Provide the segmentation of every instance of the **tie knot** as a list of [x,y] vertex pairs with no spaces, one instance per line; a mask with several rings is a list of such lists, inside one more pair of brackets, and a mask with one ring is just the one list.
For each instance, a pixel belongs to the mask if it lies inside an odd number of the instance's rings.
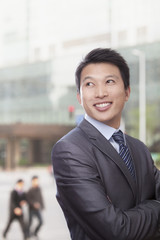
[[124,144],[124,139],[122,131],[118,130],[120,131],[114,133],[112,136],[116,143],[117,142],[119,144]]

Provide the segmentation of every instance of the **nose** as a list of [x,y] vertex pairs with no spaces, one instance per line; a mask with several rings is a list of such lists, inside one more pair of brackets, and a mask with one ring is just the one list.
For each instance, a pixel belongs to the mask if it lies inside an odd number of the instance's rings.
[[108,95],[108,93],[106,87],[101,85],[102,86],[97,86],[95,96],[98,98],[102,98]]

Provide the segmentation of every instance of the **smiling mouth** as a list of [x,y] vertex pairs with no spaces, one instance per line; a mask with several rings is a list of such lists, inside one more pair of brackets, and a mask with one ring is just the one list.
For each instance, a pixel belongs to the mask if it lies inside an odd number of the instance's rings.
[[105,108],[111,105],[113,103],[109,102],[106,102],[108,103],[100,103],[94,104],[95,107],[100,108]]

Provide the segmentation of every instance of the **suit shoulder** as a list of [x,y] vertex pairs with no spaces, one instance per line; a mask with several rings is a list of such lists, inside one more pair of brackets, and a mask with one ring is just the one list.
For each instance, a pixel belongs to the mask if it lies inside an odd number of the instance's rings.
[[131,145],[135,145],[133,146],[138,147],[142,149],[143,148],[148,151],[149,151],[147,146],[140,140],[134,137],[130,136],[126,134],[126,136],[125,134],[127,142]]
[[145,144],[137,138],[134,137],[127,134],[125,134],[125,136],[127,140],[128,141],[140,144]]
[[17,194],[16,190],[12,190],[11,192],[11,196],[13,196],[17,195]]
[[64,143],[63,144],[66,142],[68,143],[75,144],[80,143],[80,141],[82,142],[87,140],[88,138],[87,134],[84,133],[81,129],[82,128],[76,127],[73,129],[61,138],[56,144]]
[[52,159],[56,157],[54,156],[58,156],[64,154],[64,155],[68,154],[73,156],[75,154],[76,156],[78,152],[80,154],[88,154],[88,149],[91,149],[91,143],[88,136],[81,128],[77,127],[76,128],[72,130],[58,141],[59,142],[56,142],[52,149],[51,156]]

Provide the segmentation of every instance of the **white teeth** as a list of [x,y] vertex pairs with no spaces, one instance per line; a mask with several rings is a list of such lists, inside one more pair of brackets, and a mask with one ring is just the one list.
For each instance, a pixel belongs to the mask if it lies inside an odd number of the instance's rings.
[[96,107],[98,107],[102,108],[107,106],[111,104],[109,103],[103,103],[99,104],[96,104]]

